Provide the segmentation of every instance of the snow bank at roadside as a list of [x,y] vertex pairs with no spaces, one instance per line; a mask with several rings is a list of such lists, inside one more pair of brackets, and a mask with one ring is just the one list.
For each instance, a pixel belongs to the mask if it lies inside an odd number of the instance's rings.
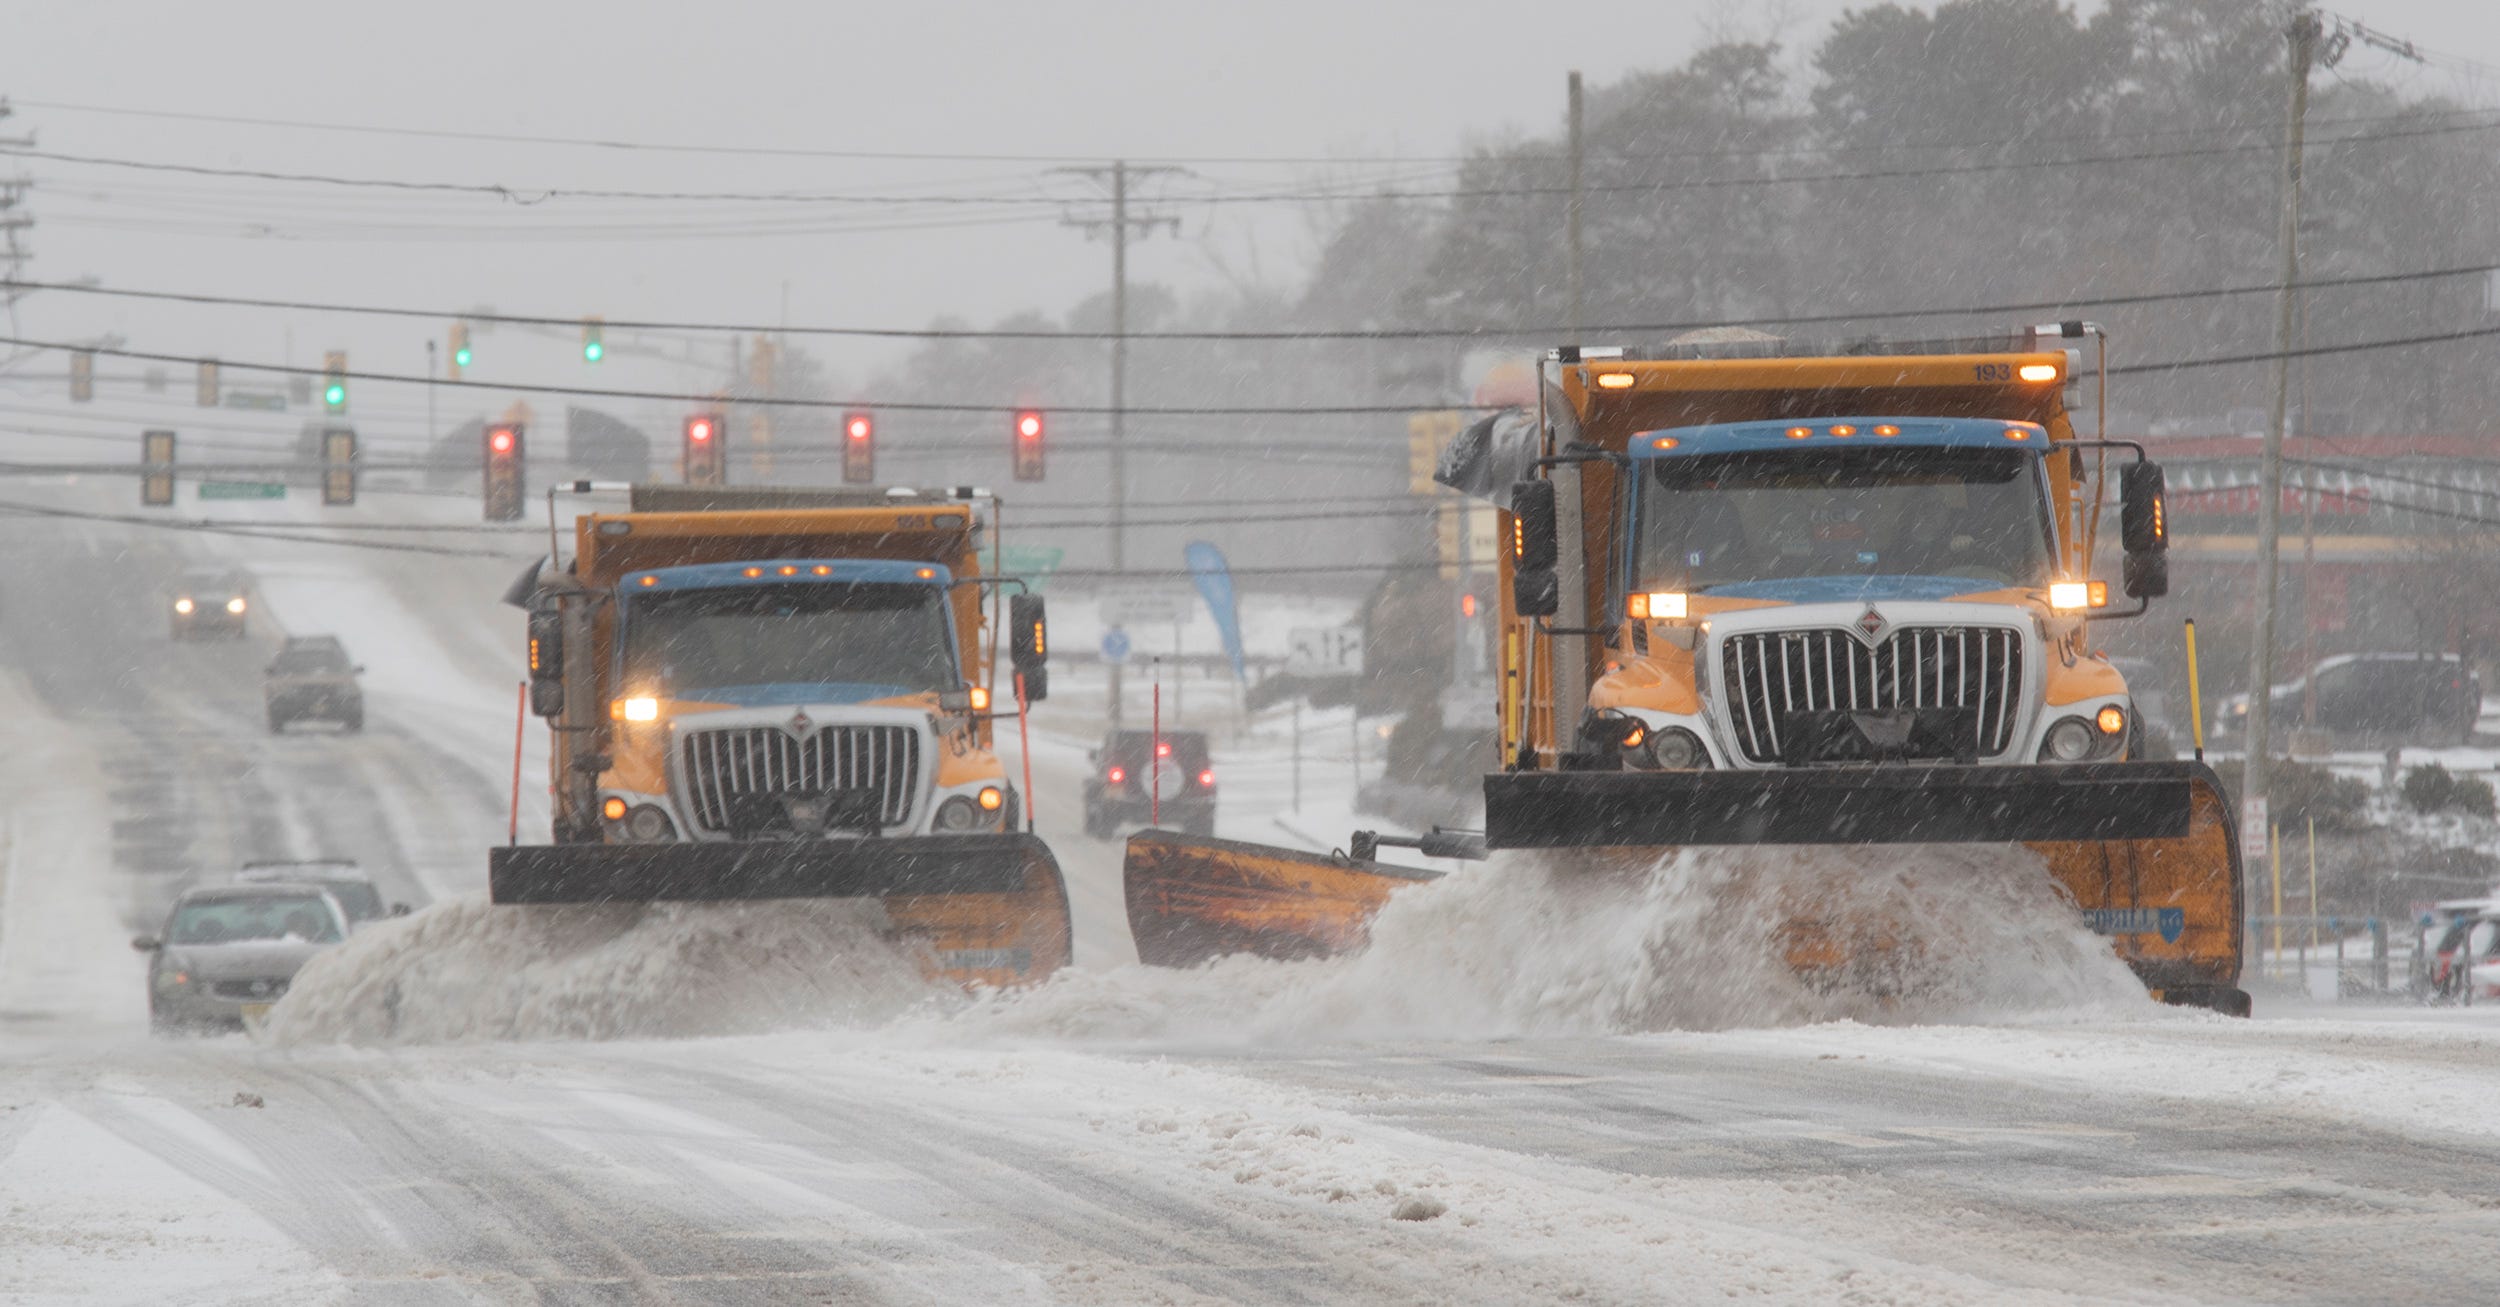
[[[1066,973],[1034,991],[1000,996],[969,1011],[914,1023],[941,1037],[1296,1041],[1380,1037],[1471,1038],[1780,1026],[1839,1019],[1889,1024],[1993,1019],[2047,1012],[2140,1013],[2145,991],[2105,941],[2083,930],[2034,855],[2018,849],[1937,846],[1868,850],[1789,849],[1677,851],[1652,866],[1605,868],[1515,857],[1479,865],[1396,896],[1374,924],[1371,948],[1353,957],[1289,964],[1230,957],[1187,972],[1142,968]],[[1847,962],[1809,977],[1790,965],[1818,934]]]
[[430,1042],[676,1037],[879,1024],[940,995],[911,956],[882,937],[879,906],[855,901],[499,907],[477,894],[445,901],[408,918],[378,924],[308,962],[261,1032],[273,1044]]

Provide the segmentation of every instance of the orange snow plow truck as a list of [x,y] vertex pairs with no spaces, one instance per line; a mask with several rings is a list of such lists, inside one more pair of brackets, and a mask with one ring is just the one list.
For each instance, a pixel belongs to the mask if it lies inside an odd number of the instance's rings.
[[[1043,979],[1069,959],[1071,925],[1063,879],[1049,848],[1025,829],[1021,802],[992,747],[996,600],[1013,582],[981,575],[977,550],[995,523],[995,501],[968,493],[907,495],[641,486],[628,513],[579,516],[570,567],[539,564],[506,597],[529,611],[530,707],[551,729],[552,843],[493,849],[489,890],[499,905],[833,898],[878,899],[892,937],[918,952],[926,970],[971,985],[1014,985]],[[1044,618],[1039,596],[1007,595],[1006,638],[1025,704],[1044,694]]]
[[[2159,999],[2243,1014],[2241,852],[2220,783],[2201,762],[2147,760],[2129,688],[2093,640],[2097,624],[2138,616],[2168,588],[2162,474],[2137,444],[2079,436],[2068,410],[2093,324],[2065,323],[1987,339],[1804,347],[1766,337],[1674,345],[1649,353],[1567,347],[1546,354],[1536,404],[1477,422],[1444,453],[1440,481],[1498,506],[1505,536],[1496,770],[1484,777],[1484,833],[1386,842],[1358,832],[1348,855],[1326,857],[1150,830],[1130,842],[1125,890],[1142,957],[1174,966],[1233,949],[1297,957],[1358,946],[1382,901],[1430,874],[1375,862],[1381,842],[1421,844],[1430,854],[1573,850],[1587,867],[1620,866],[1672,846],[1993,843],[2025,846]],[[1801,972],[1836,965],[1843,936],[1804,907],[1784,937]],[[2119,576],[2095,574],[2096,538],[2115,499]]]

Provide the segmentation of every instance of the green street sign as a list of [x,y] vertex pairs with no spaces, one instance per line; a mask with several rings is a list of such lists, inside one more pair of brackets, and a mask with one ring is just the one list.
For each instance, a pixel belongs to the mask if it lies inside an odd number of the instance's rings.
[[227,390],[223,396],[224,406],[229,408],[272,411],[285,411],[288,406],[287,396],[282,392],[267,392],[236,390]]
[[980,550],[983,566],[990,572],[1024,577],[1036,593],[1042,591],[1049,576],[1057,570],[1064,558],[1065,550],[1060,547],[1008,545],[1002,549],[997,565],[993,565],[989,549]]
[[198,485],[198,498],[204,500],[285,499],[286,488],[283,483],[202,481]]

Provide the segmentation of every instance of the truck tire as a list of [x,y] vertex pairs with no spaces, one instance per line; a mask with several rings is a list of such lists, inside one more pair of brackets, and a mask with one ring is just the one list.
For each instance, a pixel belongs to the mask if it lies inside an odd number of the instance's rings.
[[289,719],[273,708],[267,714],[269,732],[274,735],[284,734],[289,723]]
[[349,733],[360,733],[364,725],[364,715],[360,707],[342,716],[340,723],[344,732]]

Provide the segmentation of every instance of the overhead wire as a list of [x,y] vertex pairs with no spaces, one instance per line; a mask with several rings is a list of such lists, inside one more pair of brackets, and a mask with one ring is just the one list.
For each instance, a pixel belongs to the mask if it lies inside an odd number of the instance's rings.
[[[620,318],[603,318],[605,330],[704,334],[775,334],[793,336],[928,340],[1295,342],[1299,341],[1472,339],[1567,336],[1572,329],[1560,326],[1156,330],[1121,332],[1077,329],[790,325]],[[2172,290],[1995,303],[1760,316],[1743,319],[1693,319],[1592,325],[1578,329],[1582,339],[1609,333],[1658,334],[1757,324],[1801,325],[2053,312],[2063,309],[2126,307],[2280,292],[2282,284],[2268,281]],[[434,308],[114,287],[85,283],[21,279],[0,281],[0,290],[38,291],[194,305],[524,326],[579,327],[582,317]],[[2308,278],[2290,284],[2292,291],[2307,291],[2408,283],[2500,272],[2500,260],[2427,269]]]

